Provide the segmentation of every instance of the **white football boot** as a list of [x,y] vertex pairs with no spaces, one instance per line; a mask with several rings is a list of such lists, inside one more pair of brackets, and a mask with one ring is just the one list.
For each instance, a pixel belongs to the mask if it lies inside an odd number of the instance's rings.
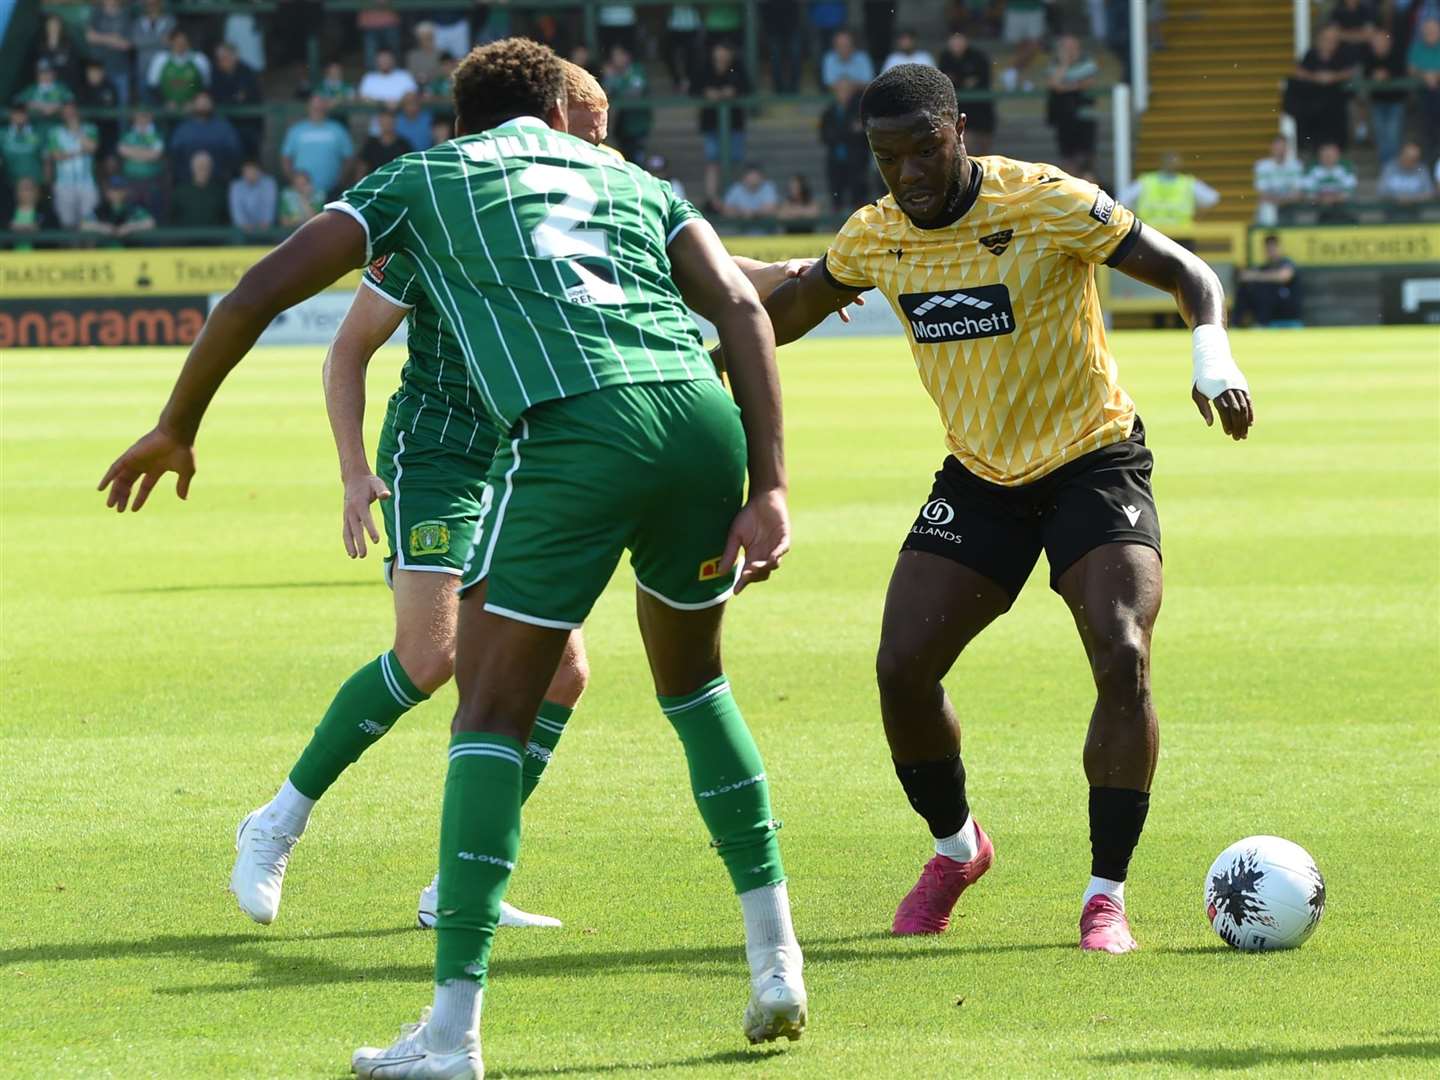
[[792,968],[786,963],[766,968],[758,977],[752,979],[752,994],[744,1015],[743,1024],[746,1036],[751,1044],[773,1041],[782,1037],[794,1042],[802,1036],[808,1019],[808,998],[798,966]]
[[228,887],[235,896],[242,911],[257,923],[268,925],[274,921],[280,904],[283,880],[291,851],[298,840],[298,836],[264,827],[259,820],[263,808],[250,812],[241,822],[236,833],[236,857]]
[[471,1037],[457,1050],[445,1052],[434,1051],[427,1043],[427,1023],[431,1009],[426,1007],[417,1023],[404,1025],[398,1040],[387,1048],[361,1047],[352,1054],[352,1071],[360,1077],[375,1080],[483,1080],[484,1068],[479,1044]]
[[[528,913],[502,901],[499,922],[500,927],[519,927],[558,928],[563,925],[561,921],[549,916]],[[420,894],[416,923],[421,929],[434,929],[438,911],[438,872],[434,879]]]

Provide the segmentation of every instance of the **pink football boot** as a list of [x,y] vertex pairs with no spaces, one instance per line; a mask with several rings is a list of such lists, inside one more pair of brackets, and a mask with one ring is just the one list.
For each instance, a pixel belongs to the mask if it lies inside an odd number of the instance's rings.
[[1114,954],[1123,954],[1139,948],[1130,930],[1124,909],[1107,896],[1095,895],[1085,905],[1080,918],[1080,948],[1084,951],[1104,952]]
[[973,859],[963,863],[937,853],[925,866],[917,883],[898,906],[892,926],[892,934],[899,935],[939,934],[948,928],[952,911],[962,892],[977,881],[989,870],[994,860],[994,848],[989,838],[975,821],[978,852]]

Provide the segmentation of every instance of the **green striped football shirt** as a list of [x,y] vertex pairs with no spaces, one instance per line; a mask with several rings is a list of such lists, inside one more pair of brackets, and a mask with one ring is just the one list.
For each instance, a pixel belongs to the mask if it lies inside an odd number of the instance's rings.
[[400,386],[391,398],[390,423],[413,436],[424,436],[431,445],[440,445],[465,453],[477,453],[487,461],[493,453],[498,434],[494,423],[480,404],[478,393],[472,386],[456,335],[447,328],[438,310],[423,291],[416,268],[408,256],[398,253],[375,259],[361,277],[364,285],[406,311],[408,357],[401,371]]
[[457,138],[426,151],[404,155],[364,179],[328,208],[351,214],[366,227],[369,260],[398,251],[412,260],[421,287],[454,337],[483,407],[505,431],[531,406],[613,385],[717,378],[674,281],[666,249],[671,238],[699,213],[661,180],[534,117],[519,117],[482,134]]

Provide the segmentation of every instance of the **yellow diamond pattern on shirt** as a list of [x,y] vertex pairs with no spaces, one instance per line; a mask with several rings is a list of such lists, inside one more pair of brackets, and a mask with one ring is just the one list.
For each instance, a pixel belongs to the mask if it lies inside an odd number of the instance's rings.
[[[918,373],[947,427],[947,447],[970,472],[1006,487],[1032,482],[1077,457],[1130,436],[1135,406],[1119,385],[1117,367],[1106,340],[1094,273],[1135,227],[1135,216],[1090,185],[1051,166],[991,156],[972,159],[984,170],[977,202],[953,225],[931,231],[915,227],[889,195],[853,214],[826,253],[829,272],[843,284],[880,289],[907,329]],[[943,297],[998,284],[1008,289],[1014,330],[955,340],[919,340],[899,297]],[[927,307],[917,318],[948,320],[994,311],[963,302]],[[1014,231],[1010,246],[997,257],[978,240],[1004,228]]]

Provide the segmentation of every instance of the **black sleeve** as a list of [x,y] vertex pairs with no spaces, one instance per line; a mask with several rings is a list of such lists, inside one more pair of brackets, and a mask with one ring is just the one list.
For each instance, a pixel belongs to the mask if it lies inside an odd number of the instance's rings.
[[1142,227],[1140,219],[1136,217],[1129,232],[1120,242],[1112,253],[1105,261],[1105,265],[1112,268],[1117,267],[1128,255],[1138,242]]

